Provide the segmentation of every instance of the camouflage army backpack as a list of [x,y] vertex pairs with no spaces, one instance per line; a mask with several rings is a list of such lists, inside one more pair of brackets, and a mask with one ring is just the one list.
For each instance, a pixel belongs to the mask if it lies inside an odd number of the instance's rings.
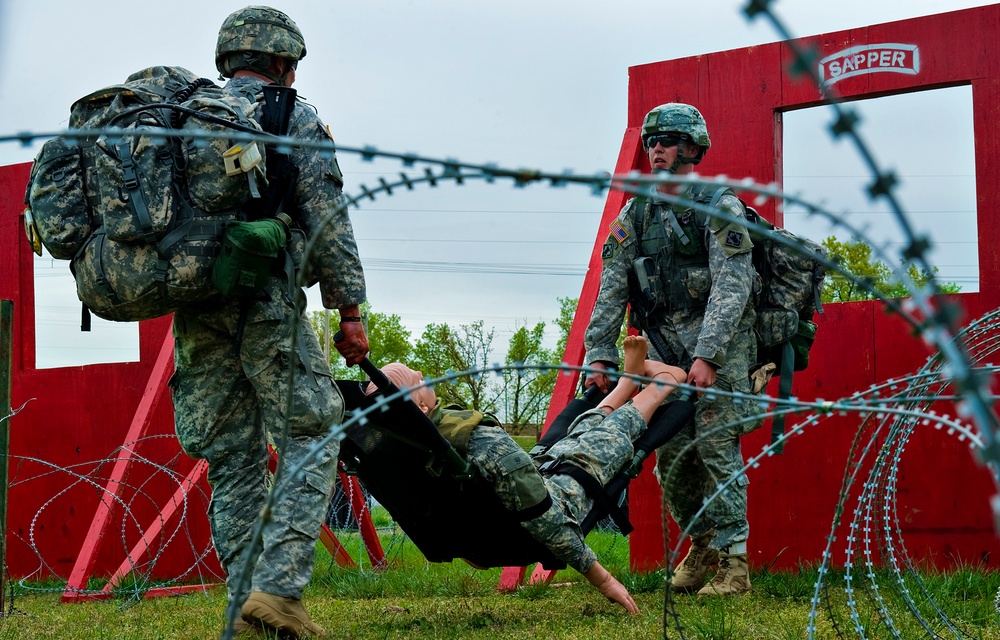
[[[763,283],[756,304],[757,361],[764,375],[751,376],[755,392],[759,392],[775,372],[779,375],[778,399],[788,399],[791,395],[793,372],[805,369],[809,363],[809,352],[815,340],[817,325],[813,322],[814,312],[822,313],[820,292],[826,272],[826,251],[821,245],[772,224],[741,200],[746,210],[748,220],[760,226],[748,228],[753,244],[753,263]],[[785,414],[773,417],[771,428],[772,452],[779,454],[783,451],[782,435],[785,429]],[[769,363],[774,363],[774,368],[768,371]]]
[[[760,216],[756,210],[744,203],[748,221],[760,226],[750,226],[748,231],[754,244],[753,253],[753,264],[762,282],[755,306],[757,317],[755,328],[758,342],[757,361],[762,364],[773,362],[780,369],[790,354],[793,372],[804,370],[809,364],[809,351],[815,338],[817,328],[813,318],[815,312],[822,313],[820,294],[826,271],[824,260],[827,252],[821,245],[776,226]],[[790,353],[785,351],[790,346]]]
[[226,227],[237,218],[240,205],[258,195],[265,182],[264,157],[255,141],[235,143],[229,138],[237,132],[259,133],[262,129],[252,118],[254,105],[179,67],[151,67],[131,75],[123,84],[110,86],[83,97],[71,106],[70,133],[50,140],[40,150],[32,168],[25,199],[25,226],[36,254],[43,245],[54,258],[71,260],[78,296],[88,310],[110,321],[137,321],[163,316],[185,305],[219,296],[210,276]]

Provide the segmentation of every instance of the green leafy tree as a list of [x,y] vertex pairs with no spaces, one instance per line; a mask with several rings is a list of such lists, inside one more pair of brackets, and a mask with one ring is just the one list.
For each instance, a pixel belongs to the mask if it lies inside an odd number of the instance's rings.
[[[426,326],[413,351],[411,366],[422,371],[426,377],[437,378],[449,373],[458,373],[474,369],[487,368],[490,364],[489,359],[496,330],[486,330],[483,320],[469,324],[461,326],[456,330],[446,324],[431,324]],[[454,379],[435,384],[435,390],[440,402],[447,404],[458,403],[475,410],[495,412],[498,393],[498,387],[492,375],[466,374]]]
[[579,302],[579,298],[567,297],[561,297],[557,299],[560,306],[560,312],[556,322],[560,332],[560,336],[554,351],[554,355],[557,360],[561,359],[565,351],[568,341],[569,335]]
[[[372,311],[370,303],[366,302],[360,308],[367,322],[366,329],[370,348],[369,359],[378,366],[397,361],[409,364],[412,356],[411,332],[403,326],[400,316]],[[333,345],[332,337],[339,329],[339,314],[335,312],[316,311],[309,314],[309,321],[316,331],[321,343],[325,350],[329,344],[328,358],[331,370],[336,379],[364,380],[366,376],[360,367],[347,367],[343,359]]]
[[[836,271],[828,272],[822,287],[821,298],[823,302],[841,302],[877,299],[876,292],[887,298],[907,297],[910,293],[902,283],[891,281],[892,271],[885,263],[872,257],[872,247],[861,241],[840,242],[835,236],[829,236],[822,243],[832,260],[838,261],[845,271],[861,281],[857,282]],[[924,286],[937,271],[936,266],[931,273],[910,264],[908,268],[908,275],[917,286]],[[938,284],[944,293],[958,293],[961,289],[960,285],[951,282]]]
[[555,354],[542,346],[546,324],[540,321],[530,330],[526,325],[519,327],[511,338],[505,362],[507,368],[504,372],[503,401],[508,429],[513,433],[524,433],[526,428],[533,427],[533,434],[538,436],[538,428],[544,417],[558,372],[554,369],[544,370],[535,367],[553,363],[556,359]]

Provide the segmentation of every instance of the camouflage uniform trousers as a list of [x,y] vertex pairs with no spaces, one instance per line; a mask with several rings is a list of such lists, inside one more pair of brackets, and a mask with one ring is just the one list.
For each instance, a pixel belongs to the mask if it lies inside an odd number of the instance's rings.
[[279,446],[290,371],[295,370],[289,438],[281,457],[285,470],[303,460],[343,417],[343,400],[332,379],[316,336],[305,320],[299,320],[299,351],[308,355],[314,378],[302,367],[302,359],[290,353],[289,321],[294,311],[275,278],[267,286],[273,300],[254,304],[247,319],[239,354],[233,353],[240,306],[234,301],[211,311],[180,311],[174,315],[175,359],[176,372],[172,381],[176,431],[183,449],[193,457],[209,461],[208,479],[212,489],[210,516],[213,541],[220,560],[227,573],[231,596],[242,604],[249,591],[233,592],[241,571],[253,572],[250,589],[290,598],[300,598],[313,570],[315,546],[331,493],[340,441],[335,438],[317,449],[301,474],[296,476],[275,503],[263,532],[263,550],[246,564],[243,557],[269,488],[268,436]]
[[588,472],[603,485],[607,483],[633,455],[632,441],[647,427],[641,414],[629,404],[606,416],[601,410],[591,410],[582,415],[571,428],[566,437],[528,465],[520,475],[505,467],[502,461],[520,447],[500,428],[476,427],[469,440],[468,458],[491,483],[507,509],[515,511],[525,508],[525,495],[536,496],[534,490],[526,490],[526,485],[543,483],[553,501],[552,506],[542,515],[521,524],[537,540],[551,550],[553,554],[581,573],[585,573],[598,558],[586,544],[580,525],[592,508],[593,501],[578,482],[567,475],[559,474],[542,478],[534,467],[550,460],[559,459],[573,463]]
[[[676,522],[694,538],[715,526],[716,534],[711,547],[722,549],[735,542],[747,541],[749,534],[749,524],[747,520],[747,487],[750,481],[743,471],[744,463],[740,446],[740,437],[758,427],[762,420],[752,418],[761,411],[757,403],[737,400],[730,397],[705,393],[698,399],[695,418],[666,444],[657,450],[656,474],[664,493],[664,498]],[[746,375],[731,372],[746,372],[755,341],[751,330],[736,332],[728,349],[726,365],[720,371],[714,388],[750,394],[750,386]],[[706,507],[705,512],[695,521],[695,515],[718,487],[735,476],[735,481]],[[681,455],[682,450],[697,439],[696,443]]]

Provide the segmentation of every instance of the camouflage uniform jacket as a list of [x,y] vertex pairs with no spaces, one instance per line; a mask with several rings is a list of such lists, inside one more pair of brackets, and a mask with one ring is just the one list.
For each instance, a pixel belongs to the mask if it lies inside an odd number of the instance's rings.
[[[297,213],[295,220],[308,237],[318,234],[313,251],[306,266],[307,282],[319,281],[324,308],[332,308],[361,304],[366,298],[365,279],[351,223],[346,206],[335,214],[326,226],[321,224],[345,199],[342,194],[343,177],[335,155],[325,156],[314,149],[294,148],[290,158],[299,171],[294,190],[294,196]],[[332,135],[313,109],[297,101],[289,122],[288,135],[305,141],[333,143]],[[231,79],[226,86],[227,91],[254,101],[260,98],[265,81],[257,78],[244,76]],[[305,242],[301,239],[295,241],[293,236],[293,254],[299,263]],[[261,116],[262,106],[258,104],[256,116]]]
[[[755,317],[752,300],[752,291],[756,278],[751,255],[752,244],[745,225],[713,217],[708,221],[707,240],[695,239],[707,244],[708,264],[689,269],[687,285],[693,296],[707,294],[707,305],[663,312],[649,323],[657,327],[671,351],[665,356],[668,363],[686,368],[698,357],[725,370],[727,350],[733,337],[738,331],[750,331]],[[660,215],[667,238],[664,260],[677,251],[674,232],[667,216],[669,205],[661,203],[634,206],[634,199],[627,202],[615,222],[601,253],[604,259],[599,296],[585,336],[586,365],[599,361],[618,363],[616,343],[629,299],[628,279],[635,258],[650,254],[643,251],[643,239],[636,229],[648,230],[661,223],[653,216]],[[734,194],[726,194],[719,201],[717,208],[735,218],[744,220],[744,210]],[[695,212],[674,204],[674,213],[681,221]],[[719,373],[745,376],[746,372],[721,371]],[[682,197],[689,200],[693,197],[693,186]]]

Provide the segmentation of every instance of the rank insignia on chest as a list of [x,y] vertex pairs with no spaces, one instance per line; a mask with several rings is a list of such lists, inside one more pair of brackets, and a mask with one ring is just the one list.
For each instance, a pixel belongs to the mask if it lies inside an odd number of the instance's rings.
[[740,248],[743,243],[743,233],[734,230],[730,230],[727,234],[725,242],[725,246],[736,248]]
[[629,236],[629,234],[620,221],[616,219],[611,223],[609,228],[611,236],[615,238],[619,244],[623,243]]

